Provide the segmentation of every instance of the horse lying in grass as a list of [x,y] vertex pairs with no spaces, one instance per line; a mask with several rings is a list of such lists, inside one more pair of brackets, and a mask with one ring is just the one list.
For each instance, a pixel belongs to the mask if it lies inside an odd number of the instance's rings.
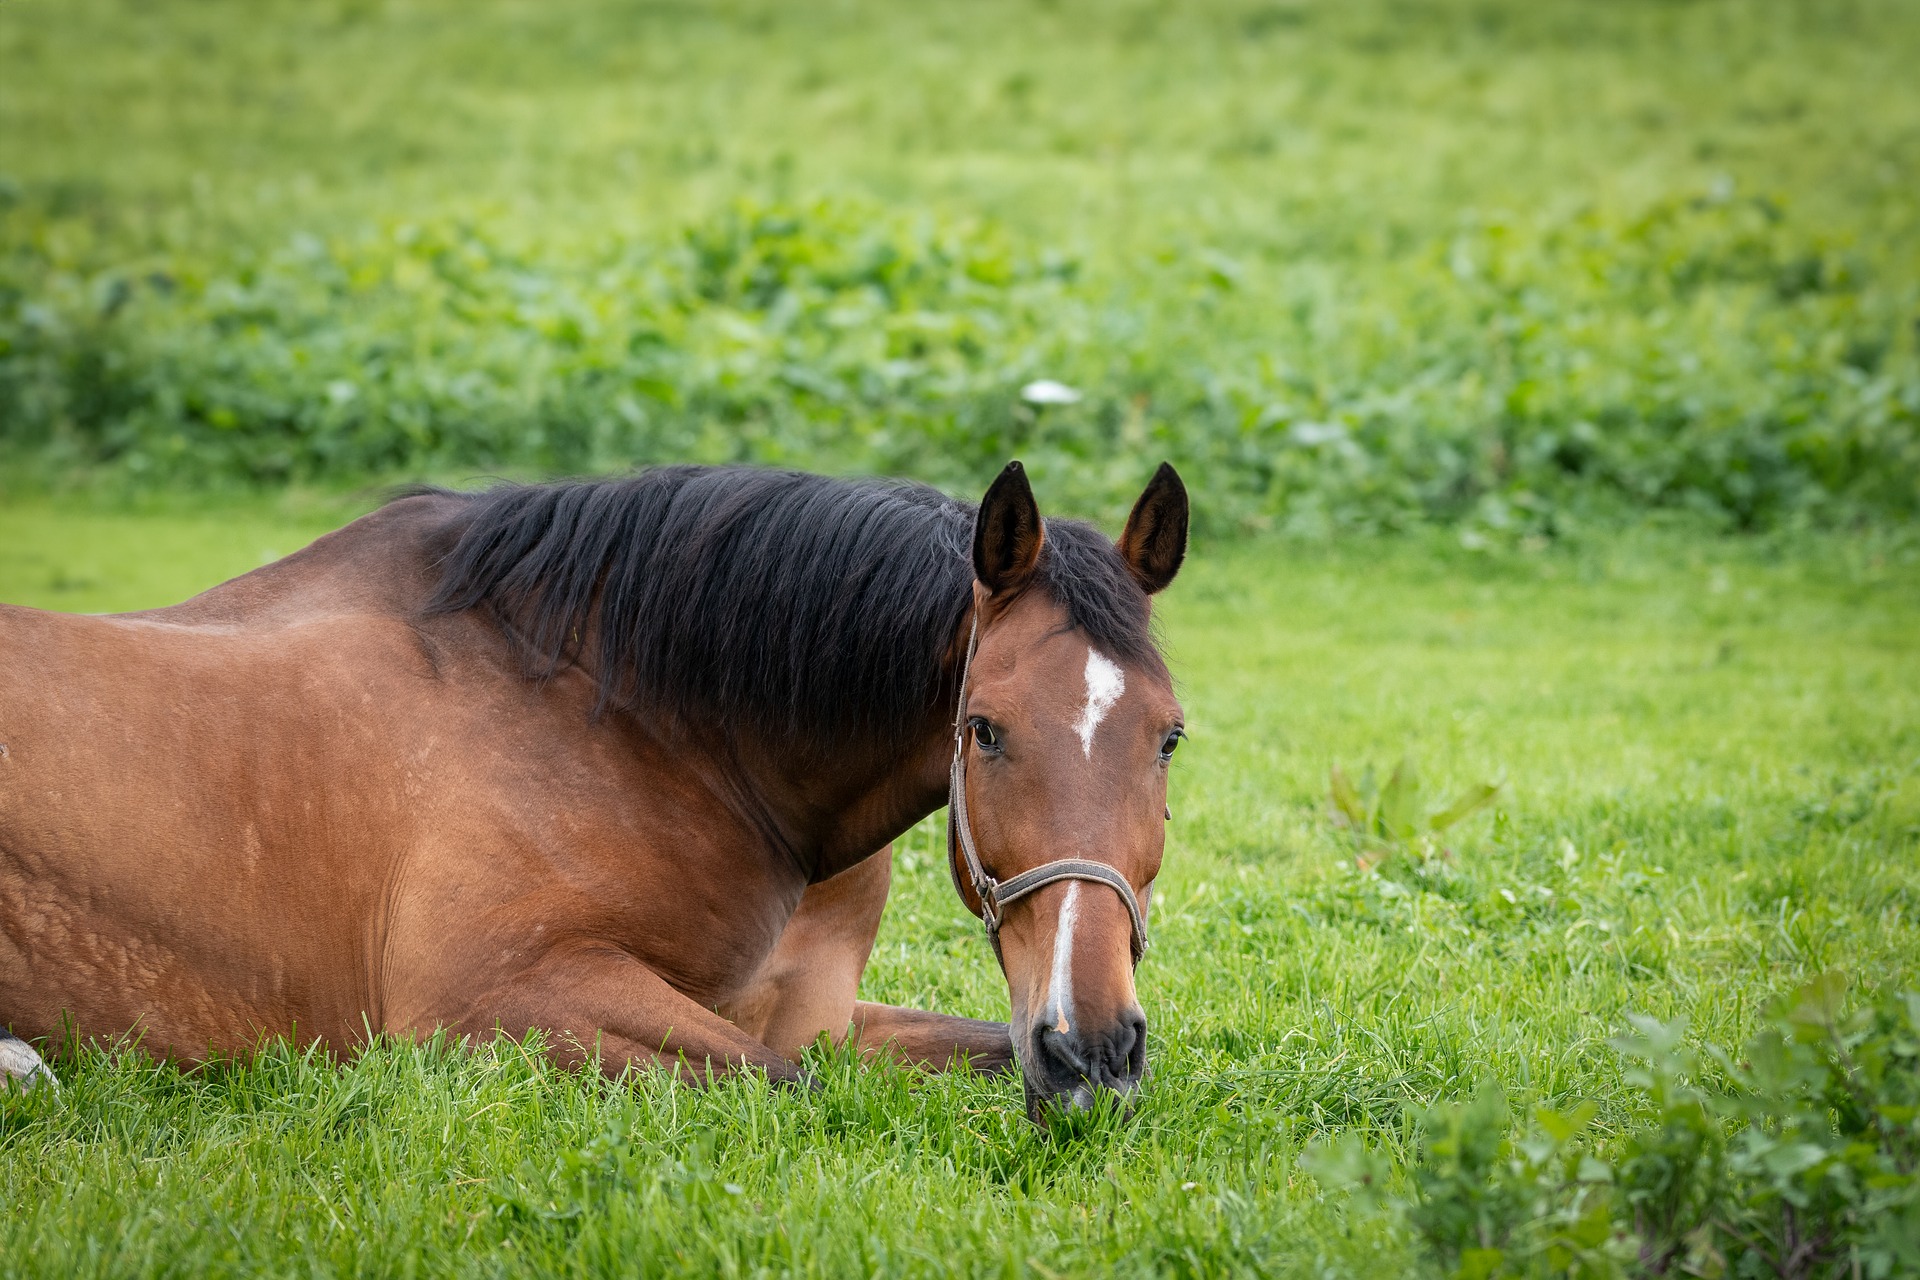
[[[1044,521],[1017,462],[974,509],[927,488],[742,468],[665,467],[617,480],[411,494],[283,559],[172,608],[104,618],[0,606],[0,1023],[24,1036],[138,1037],[146,1049],[183,1062],[240,1052],[271,1035],[347,1052],[367,1034],[544,1032],[558,1057],[613,1072],[660,1062],[693,1076],[753,1067],[777,1081],[800,1080],[799,1053],[823,1034],[929,1066],[1020,1067],[1030,1111],[1135,1089],[1146,1066],[1146,1028],[1132,982],[1163,847],[1168,761],[1182,733],[1180,708],[1149,632],[1149,596],[1172,580],[1186,551],[1187,495],[1163,464],[1115,543],[1081,522]],[[889,888],[892,840],[950,799],[954,885],[988,926],[1011,993],[1010,1025],[856,1000]],[[44,1070],[25,1043],[0,1039],[0,1071],[27,1078]]]

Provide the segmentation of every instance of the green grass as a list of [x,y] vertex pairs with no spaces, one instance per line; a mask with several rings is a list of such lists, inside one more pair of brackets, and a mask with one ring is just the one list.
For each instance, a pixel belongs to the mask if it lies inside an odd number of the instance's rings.
[[[0,1253],[10,1274],[1092,1274],[1397,1274],[1427,1266],[1404,1230],[1325,1193],[1296,1157],[1315,1136],[1355,1131],[1404,1161],[1420,1108],[1495,1081],[1516,1105],[1596,1100],[1603,1142],[1635,1118],[1620,1058],[1606,1044],[1631,1010],[1690,1019],[1693,1040],[1738,1045],[1769,998],[1831,967],[1864,986],[1920,983],[1920,565],[1908,538],[1706,542],[1648,531],[1535,553],[1477,553],[1423,539],[1310,547],[1270,540],[1203,546],[1165,601],[1165,631],[1193,728],[1174,773],[1172,838],[1141,985],[1156,1048],[1152,1078],[1132,1119],[1098,1118],[1049,1134],[1025,1122],[1016,1083],[821,1062],[819,1093],[774,1093],[750,1081],[694,1092],[653,1076],[615,1086],[556,1072],[511,1044],[473,1052],[383,1047],[342,1068],[276,1049],[254,1064],[186,1073],[93,1054],[61,1067],[63,1094],[0,1102]],[[0,510],[0,599],[55,607],[130,608],[177,598],[313,534],[330,513],[273,506],[129,513],[43,503]],[[993,1016],[1006,1001],[984,940],[953,898],[933,822],[904,842],[892,902],[864,989],[871,997]],[[1502,776],[1497,809],[1451,832],[1452,863],[1356,872],[1324,798],[1329,765],[1385,765],[1412,753],[1436,792]]]
[[120,504],[91,505],[59,504],[0,495],[0,601],[74,613],[115,612],[175,603],[209,587],[293,552],[370,505],[323,499],[282,498],[228,506],[210,512],[177,503],[149,503],[144,509]]
[[1920,105],[1900,91],[1919,33],[1900,3],[1761,4],[1219,3],[882,4],[845,0],[803,11],[762,0],[695,5],[590,3],[561,9],[500,0],[469,6],[426,0],[132,6],[119,0],[23,1],[0,24],[10,75],[0,91],[10,177],[140,243],[208,246],[500,204],[543,224],[674,223],[721,208],[744,191],[770,199],[820,191],[978,211],[1045,237],[1143,249],[1172,227],[1260,242],[1407,243],[1425,234],[1435,210],[1522,209],[1539,201],[1643,203],[1726,176],[1742,185],[1787,191],[1824,218],[1887,235],[1912,216],[1900,165],[1911,162]]

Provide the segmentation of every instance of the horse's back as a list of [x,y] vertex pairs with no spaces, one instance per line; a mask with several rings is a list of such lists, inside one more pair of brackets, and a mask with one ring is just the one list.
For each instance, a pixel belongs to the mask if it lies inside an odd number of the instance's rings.
[[347,1030],[313,1023],[372,1007],[381,900],[412,817],[405,752],[432,726],[434,655],[406,612],[422,592],[435,498],[399,503],[288,558],[169,609],[97,618],[0,605],[0,1019],[27,1033],[46,1034],[68,1013],[88,1032],[143,1028],[155,1049],[190,1056],[303,1024],[331,1040]]
[[180,604],[123,616],[182,626],[271,629],[342,615],[407,617],[431,594],[436,564],[458,535],[451,518],[459,511],[460,498],[431,493],[402,498],[322,537],[300,551],[214,587]]

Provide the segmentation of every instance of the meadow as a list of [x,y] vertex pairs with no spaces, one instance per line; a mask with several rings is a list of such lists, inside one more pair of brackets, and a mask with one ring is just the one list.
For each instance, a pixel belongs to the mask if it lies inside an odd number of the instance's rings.
[[[692,459],[910,475],[972,497],[1011,455],[1027,461],[1044,506],[1116,524],[1155,462],[1173,458],[1194,492],[1201,533],[1160,618],[1193,733],[1174,765],[1171,842],[1142,983],[1155,1067],[1135,1112],[1029,1124],[1014,1081],[864,1068],[823,1050],[816,1093],[583,1079],[551,1068],[532,1045],[380,1045],[341,1065],[270,1045],[256,1059],[186,1072],[91,1048],[57,1064],[61,1093],[0,1097],[0,1270],[9,1275],[1920,1275],[1920,649],[1920,93],[1920,13],[1896,0],[1013,3],[332,0],[186,3],[14,0],[0,7],[0,601],[86,613],[163,605],[300,547],[409,479],[465,484]],[[937,817],[900,842],[893,899],[863,994],[989,1017],[1006,1009],[989,948],[951,892]],[[1435,830],[1448,802],[1498,783],[1486,807]],[[1059,380],[1079,398],[1035,404],[1023,386]]]
[[[1578,1149],[1611,1159],[1658,1114],[1614,1040],[1642,1014],[1739,1055],[1775,999],[1828,971],[1845,975],[1850,1006],[1920,982],[1920,554],[1903,537],[1735,543],[1649,532],[1545,552],[1466,552],[1450,540],[1317,548],[1270,541],[1201,545],[1162,619],[1193,731],[1174,772],[1171,840],[1142,987],[1156,1059],[1136,1114],[1040,1130],[1025,1120],[1016,1081],[869,1069],[824,1056],[817,1094],[775,1093],[750,1080],[698,1092],[654,1077],[607,1085],[564,1074],[510,1042],[481,1051],[383,1046],[342,1067],[276,1048],[255,1062],[188,1073],[91,1051],[61,1067],[62,1093],[0,1102],[0,1254],[15,1275],[234,1274],[1446,1274],[1459,1262],[1401,1208],[1369,1208],[1342,1189],[1355,1160],[1377,1160],[1383,1185],[1404,1196],[1437,1166],[1427,1110],[1498,1088],[1523,1140],[1536,1106],[1566,1117],[1597,1103]],[[0,514],[0,599],[60,608],[129,608],[170,600],[310,537],[330,515],[263,505],[192,515],[22,504]],[[993,1016],[1006,1002],[987,944],[951,894],[937,822],[902,842],[887,920],[863,989],[870,997]],[[1445,855],[1410,840],[1368,872],[1329,800],[1330,768],[1388,770],[1405,755],[1424,772],[1427,809],[1480,781],[1502,783],[1492,807],[1445,833]],[[1492,1215],[1514,1274],[1551,1274],[1550,1241],[1526,1234],[1566,1205],[1530,1182],[1528,1199]],[[1630,1262],[1638,1246],[1606,1223],[1585,1275]],[[1710,1057],[1686,1074],[1704,1087],[1739,1092]]]

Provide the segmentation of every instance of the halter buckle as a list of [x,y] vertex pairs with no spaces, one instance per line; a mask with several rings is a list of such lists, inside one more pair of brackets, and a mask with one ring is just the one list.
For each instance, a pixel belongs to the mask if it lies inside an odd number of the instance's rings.
[[984,878],[984,883],[976,882],[974,888],[982,906],[981,918],[989,933],[997,935],[1002,919],[998,896],[999,883],[989,875]]

